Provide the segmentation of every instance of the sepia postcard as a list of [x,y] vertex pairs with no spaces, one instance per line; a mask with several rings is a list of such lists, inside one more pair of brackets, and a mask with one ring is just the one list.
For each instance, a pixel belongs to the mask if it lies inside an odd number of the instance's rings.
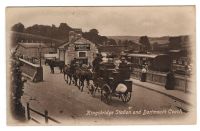
[[166,125],[183,125],[196,124],[196,25],[196,14],[195,5],[185,6],[88,6],[44,7],[17,7],[11,6],[6,8],[6,29],[7,99],[7,124],[11,126],[20,125],[33,125],[37,126],[44,125],[125,125],[147,124]]

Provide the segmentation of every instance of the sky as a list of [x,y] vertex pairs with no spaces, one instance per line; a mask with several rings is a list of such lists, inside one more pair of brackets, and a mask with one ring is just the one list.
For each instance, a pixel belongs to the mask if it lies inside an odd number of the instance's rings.
[[153,7],[147,7],[30,7],[6,8],[6,16],[7,30],[13,25],[20,22],[24,24],[26,28],[27,27],[36,24],[50,25],[54,24],[58,27],[60,23],[66,23],[70,26],[74,28],[82,28],[83,31],[88,31],[93,28],[97,29],[100,35],[111,36],[139,36],[143,35],[152,36],[161,36],[184,35],[192,35],[195,31],[195,6],[175,6],[167,7],[169,6]]

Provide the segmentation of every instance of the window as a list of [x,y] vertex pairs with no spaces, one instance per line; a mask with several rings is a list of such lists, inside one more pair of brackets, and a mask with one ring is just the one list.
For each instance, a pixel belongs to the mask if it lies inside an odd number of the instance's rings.
[[86,52],[79,52],[79,57],[86,57]]

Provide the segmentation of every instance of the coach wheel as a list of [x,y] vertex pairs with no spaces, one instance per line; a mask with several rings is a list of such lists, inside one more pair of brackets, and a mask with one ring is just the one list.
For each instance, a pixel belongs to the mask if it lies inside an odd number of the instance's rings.
[[121,100],[125,103],[129,102],[131,98],[131,92],[127,92],[122,94],[121,95]]

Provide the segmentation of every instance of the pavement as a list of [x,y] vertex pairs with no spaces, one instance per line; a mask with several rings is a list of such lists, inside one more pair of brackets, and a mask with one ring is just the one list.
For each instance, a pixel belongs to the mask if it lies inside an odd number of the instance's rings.
[[187,111],[188,107],[189,106],[194,106],[195,104],[194,102],[195,98],[195,94],[191,92],[186,92],[178,90],[168,90],[164,88],[166,87],[159,85],[157,85],[152,83],[146,82],[142,82],[139,80],[131,78],[132,82],[133,80],[133,85],[135,85],[139,86],[143,88],[150,89],[148,90],[154,91],[158,93],[162,94],[171,98],[178,103],[181,103],[181,107],[184,107]]

